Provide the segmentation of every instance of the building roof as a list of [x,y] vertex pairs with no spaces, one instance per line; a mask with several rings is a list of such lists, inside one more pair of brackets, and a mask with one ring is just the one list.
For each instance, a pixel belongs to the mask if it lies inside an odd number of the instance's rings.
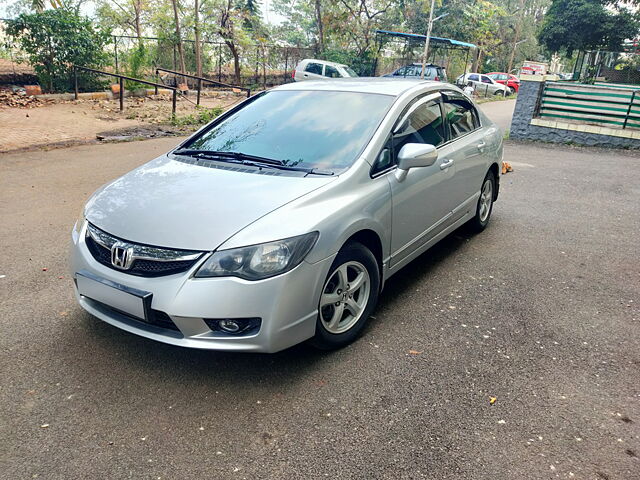
[[[440,44],[444,46],[448,46],[454,48],[478,48],[475,44],[464,42],[457,40],[439,37],[430,36],[430,42],[436,44]],[[411,33],[399,32],[383,30],[376,30],[376,33],[386,35],[409,39],[414,40],[420,40],[424,42],[426,39],[426,35],[415,34]]]

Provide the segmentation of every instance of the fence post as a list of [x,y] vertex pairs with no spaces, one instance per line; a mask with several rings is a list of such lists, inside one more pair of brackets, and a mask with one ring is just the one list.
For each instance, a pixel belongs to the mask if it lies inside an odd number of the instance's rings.
[[202,84],[202,80],[200,79],[198,79],[197,84],[197,100],[196,105],[199,106],[200,104],[201,92]]
[[177,94],[177,89],[175,89],[173,90],[172,101],[172,117],[175,117],[176,113]]
[[115,70],[116,74],[119,73],[118,57],[117,42],[117,37],[113,35],[114,45],[115,65]]
[[626,127],[632,106],[633,106],[634,101],[637,90],[633,90],[632,94],[625,118],[623,125],[623,129],[626,129]]
[[285,65],[283,79],[283,83],[287,83],[287,79],[288,61],[288,48],[285,48]]
[[121,76],[119,79],[119,93],[120,111],[122,112],[124,109],[124,80]]
[[78,100],[78,85],[77,70],[75,66],[74,67],[74,96],[75,100]]
[[221,73],[222,63],[222,44],[219,44],[218,47],[218,82],[221,82]]
[[488,84],[486,84],[485,93],[485,98],[488,97]]
[[158,88],[157,84],[159,83],[159,71],[157,68],[155,72],[156,76],[156,84],[154,88],[155,88],[155,95],[158,95]]

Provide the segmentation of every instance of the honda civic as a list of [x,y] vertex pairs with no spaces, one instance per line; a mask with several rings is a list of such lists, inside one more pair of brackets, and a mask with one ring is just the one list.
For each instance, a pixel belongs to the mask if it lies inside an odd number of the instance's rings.
[[178,346],[230,351],[275,352],[307,340],[322,350],[338,348],[350,343],[362,332],[387,280],[427,249],[464,224],[479,232],[487,226],[498,194],[503,134],[456,86],[417,79],[359,78],[291,83],[255,95],[225,113],[170,151],[98,189],[89,199],[73,229],[71,263],[76,299],[86,311],[111,325],[146,338]]

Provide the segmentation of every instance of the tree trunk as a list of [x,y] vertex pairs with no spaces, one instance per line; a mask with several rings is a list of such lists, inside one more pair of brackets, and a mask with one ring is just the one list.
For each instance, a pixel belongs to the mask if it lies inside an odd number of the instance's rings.
[[234,60],[234,73],[235,77],[236,85],[241,85],[240,67],[239,54],[238,50],[234,43],[228,40],[225,40],[225,43],[231,52]]
[[194,11],[194,25],[195,47],[196,74],[197,76],[202,77],[202,63],[200,35],[199,12],[199,0],[195,0]]
[[513,47],[510,56],[507,68],[506,73],[510,74],[512,69],[516,51],[519,40],[521,33],[522,26],[524,15],[525,0],[520,0],[520,9],[518,19],[515,27]]
[[316,19],[318,30],[318,37],[317,46],[318,54],[322,54],[324,50],[324,38],[322,18],[321,9],[321,0],[315,0],[315,7]]
[[142,36],[141,19],[141,15],[142,9],[141,0],[134,0],[133,4],[135,17],[134,19],[136,35],[138,37],[138,41],[141,42],[143,41],[139,38]]
[[[173,8],[174,14],[175,27],[176,37],[176,43],[180,62],[181,72],[186,74],[186,68],[183,47],[181,36],[178,8],[178,0],[171,0]],[[183,82],[186,80],[183,76]]]

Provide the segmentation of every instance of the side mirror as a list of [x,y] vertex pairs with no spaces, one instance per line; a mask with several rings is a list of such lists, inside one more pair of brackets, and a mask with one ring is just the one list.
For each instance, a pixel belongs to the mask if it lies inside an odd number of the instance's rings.
[[396,178],[400,181],[404,180],[409,169],[413,168],[430,166],[434,164],[438,157],[438,153],[436,147],[430,144],[408,143],[403,146],[398,154],[397,161],[397,171]]

